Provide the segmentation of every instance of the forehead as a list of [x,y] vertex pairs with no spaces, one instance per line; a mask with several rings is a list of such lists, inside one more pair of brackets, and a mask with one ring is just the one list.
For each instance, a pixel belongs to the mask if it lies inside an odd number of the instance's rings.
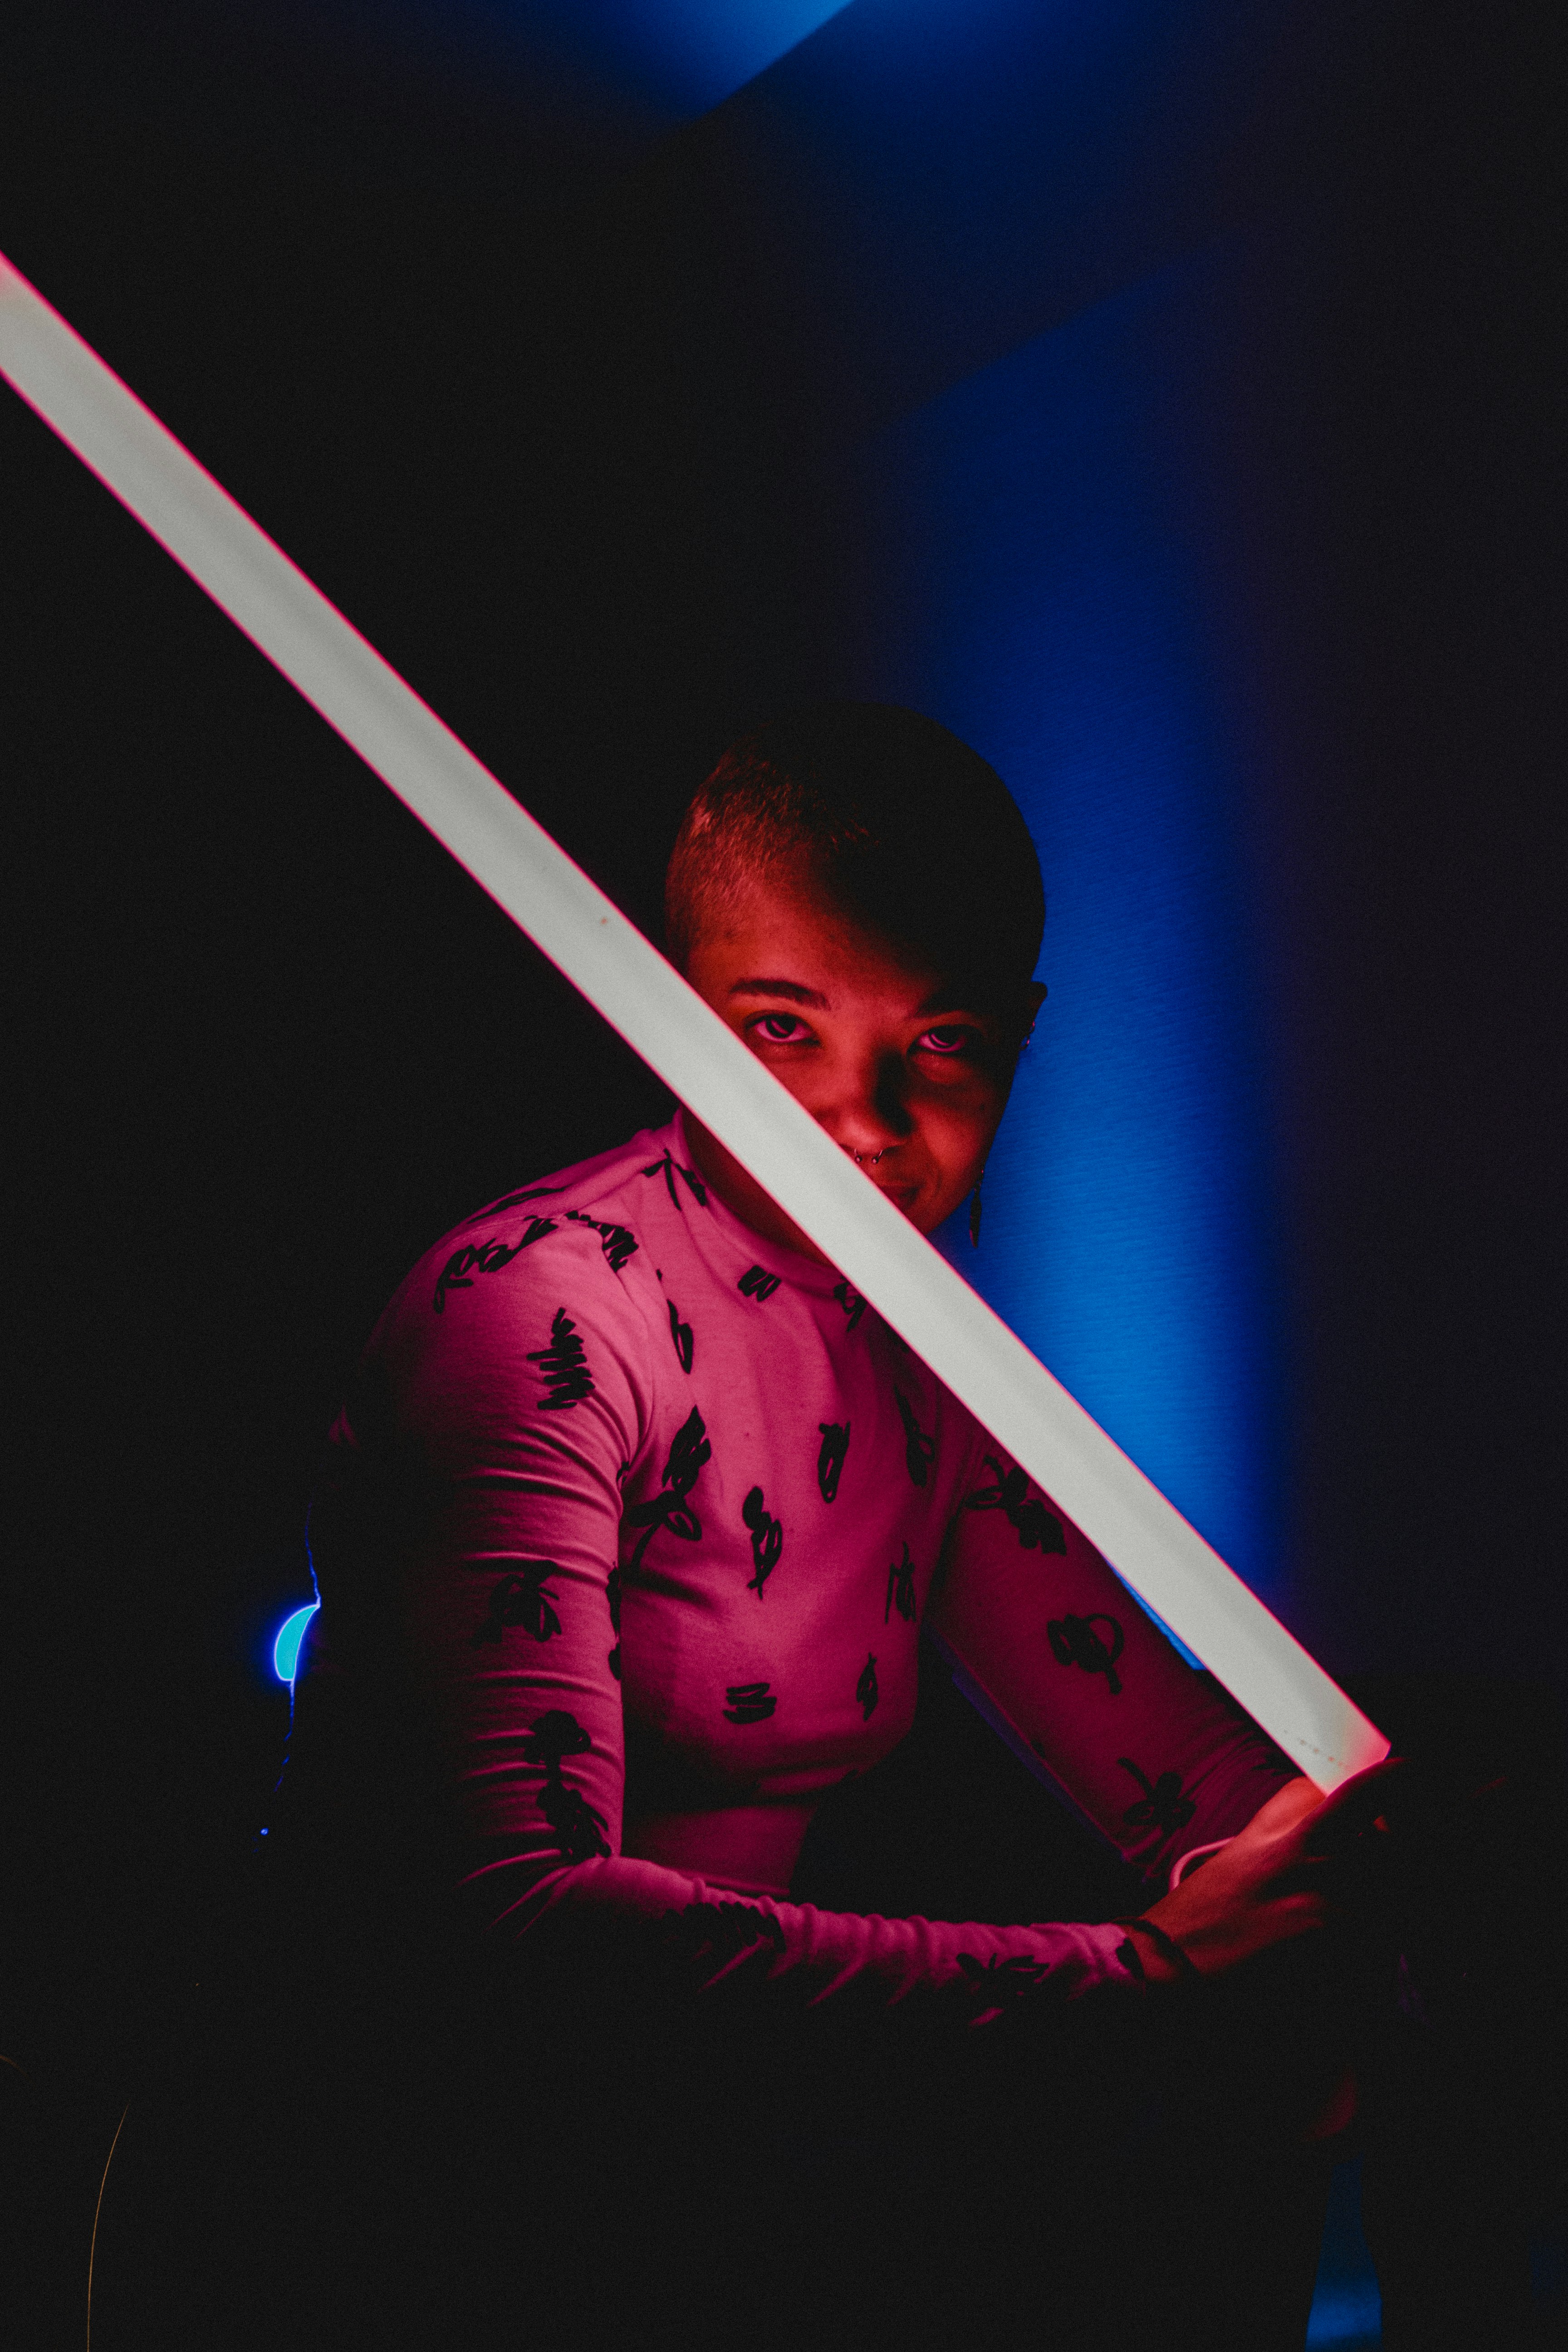
[[939,975],[935,960],[916,945],[896,940],[858,916],[827,888],[806,875],[777,877],[750,877],[709,910],[693,951],[706,961],[747,965],[763,948],[848,978],[856,975],[868,982],[928,982]]
[[1003,996],[970,974],[945,970],[936,959],[866,924],[826,892],[758,884],[713,909],[687,958],[688,977],[718,1007],[748,1000],[777,999],[839,1013],[898,1021],[961,1012],[986,1022],[1004,1013]]

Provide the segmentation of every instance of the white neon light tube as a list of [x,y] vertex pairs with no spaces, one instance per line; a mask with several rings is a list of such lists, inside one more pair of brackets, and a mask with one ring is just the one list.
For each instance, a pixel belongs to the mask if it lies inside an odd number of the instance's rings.
[[0,257],[0,373],[389,786],[1089,1536],[1128,1582],[1321,1789],[1336,1786],[1388,1752],[1389,1743],[1091,1418],[875,1187],[619,910],[9,263]]

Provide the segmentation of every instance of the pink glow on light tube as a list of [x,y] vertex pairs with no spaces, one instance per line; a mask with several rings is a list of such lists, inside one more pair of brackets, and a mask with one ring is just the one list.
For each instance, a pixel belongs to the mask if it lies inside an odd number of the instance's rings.
[[0,257],[0,373],[359,754],[1092,1540],[1140,1596],[1325,1792],[1388,1753],[1389,1742],[1081,1407],[436,715],[5,258]]

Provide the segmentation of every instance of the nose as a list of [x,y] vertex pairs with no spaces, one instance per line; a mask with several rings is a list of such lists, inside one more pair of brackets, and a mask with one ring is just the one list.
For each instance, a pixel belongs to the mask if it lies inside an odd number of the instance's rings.
[[851,1074],[838,1100],[817,1114],[820,1121],[841,1148],[863,1163],[870,1163],[905,1140],[914,1125],[903,1099],[903,1063],[900,1055],[889,1054],[868,1058]]

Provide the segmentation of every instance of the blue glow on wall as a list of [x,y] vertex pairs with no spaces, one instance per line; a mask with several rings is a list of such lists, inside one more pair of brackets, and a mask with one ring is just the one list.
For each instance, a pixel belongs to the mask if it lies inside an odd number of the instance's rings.
[[839,12],[846,0],[486,0],[482,6],[470,0],[417,0],[425,23],[456,51],[502,61],[510,48],[535,71],[552,58],[561,68],[608,87],[632,90],[678,121],[714,108]]
[[1247,862],[1245,637],[1227,611],[1237,495],[1220,387],[1245,334],[1244,268],[1223,248],[1125,291],[970,378],[879,436],[863,460],[864,530],[879,565],[867,595],[876,617],[852,690],[926,708],[991,758],[1018,797],[1041,851],[1049,912],[1040,972],[1051,990],[985,1180],[982,1247],[971,1251],[961,1213],[941,1241],[954,1263],[1233,1565],[1268,1597],[1278,1571],[1281,1424],[1265,963]]
[[295,1610],[281,1624],[275,1638],[272,1655],[274,1670],[279,1681],[291,1686],[296,1674],[300,1653],[307,1627],[321,1604],[313,1602]]
[[691,100],[710,106],[756,75],[838,12],[845,0],[596,0],[577,17],[593,21],[598,40],[643,58],[648,78],[679,89]]

